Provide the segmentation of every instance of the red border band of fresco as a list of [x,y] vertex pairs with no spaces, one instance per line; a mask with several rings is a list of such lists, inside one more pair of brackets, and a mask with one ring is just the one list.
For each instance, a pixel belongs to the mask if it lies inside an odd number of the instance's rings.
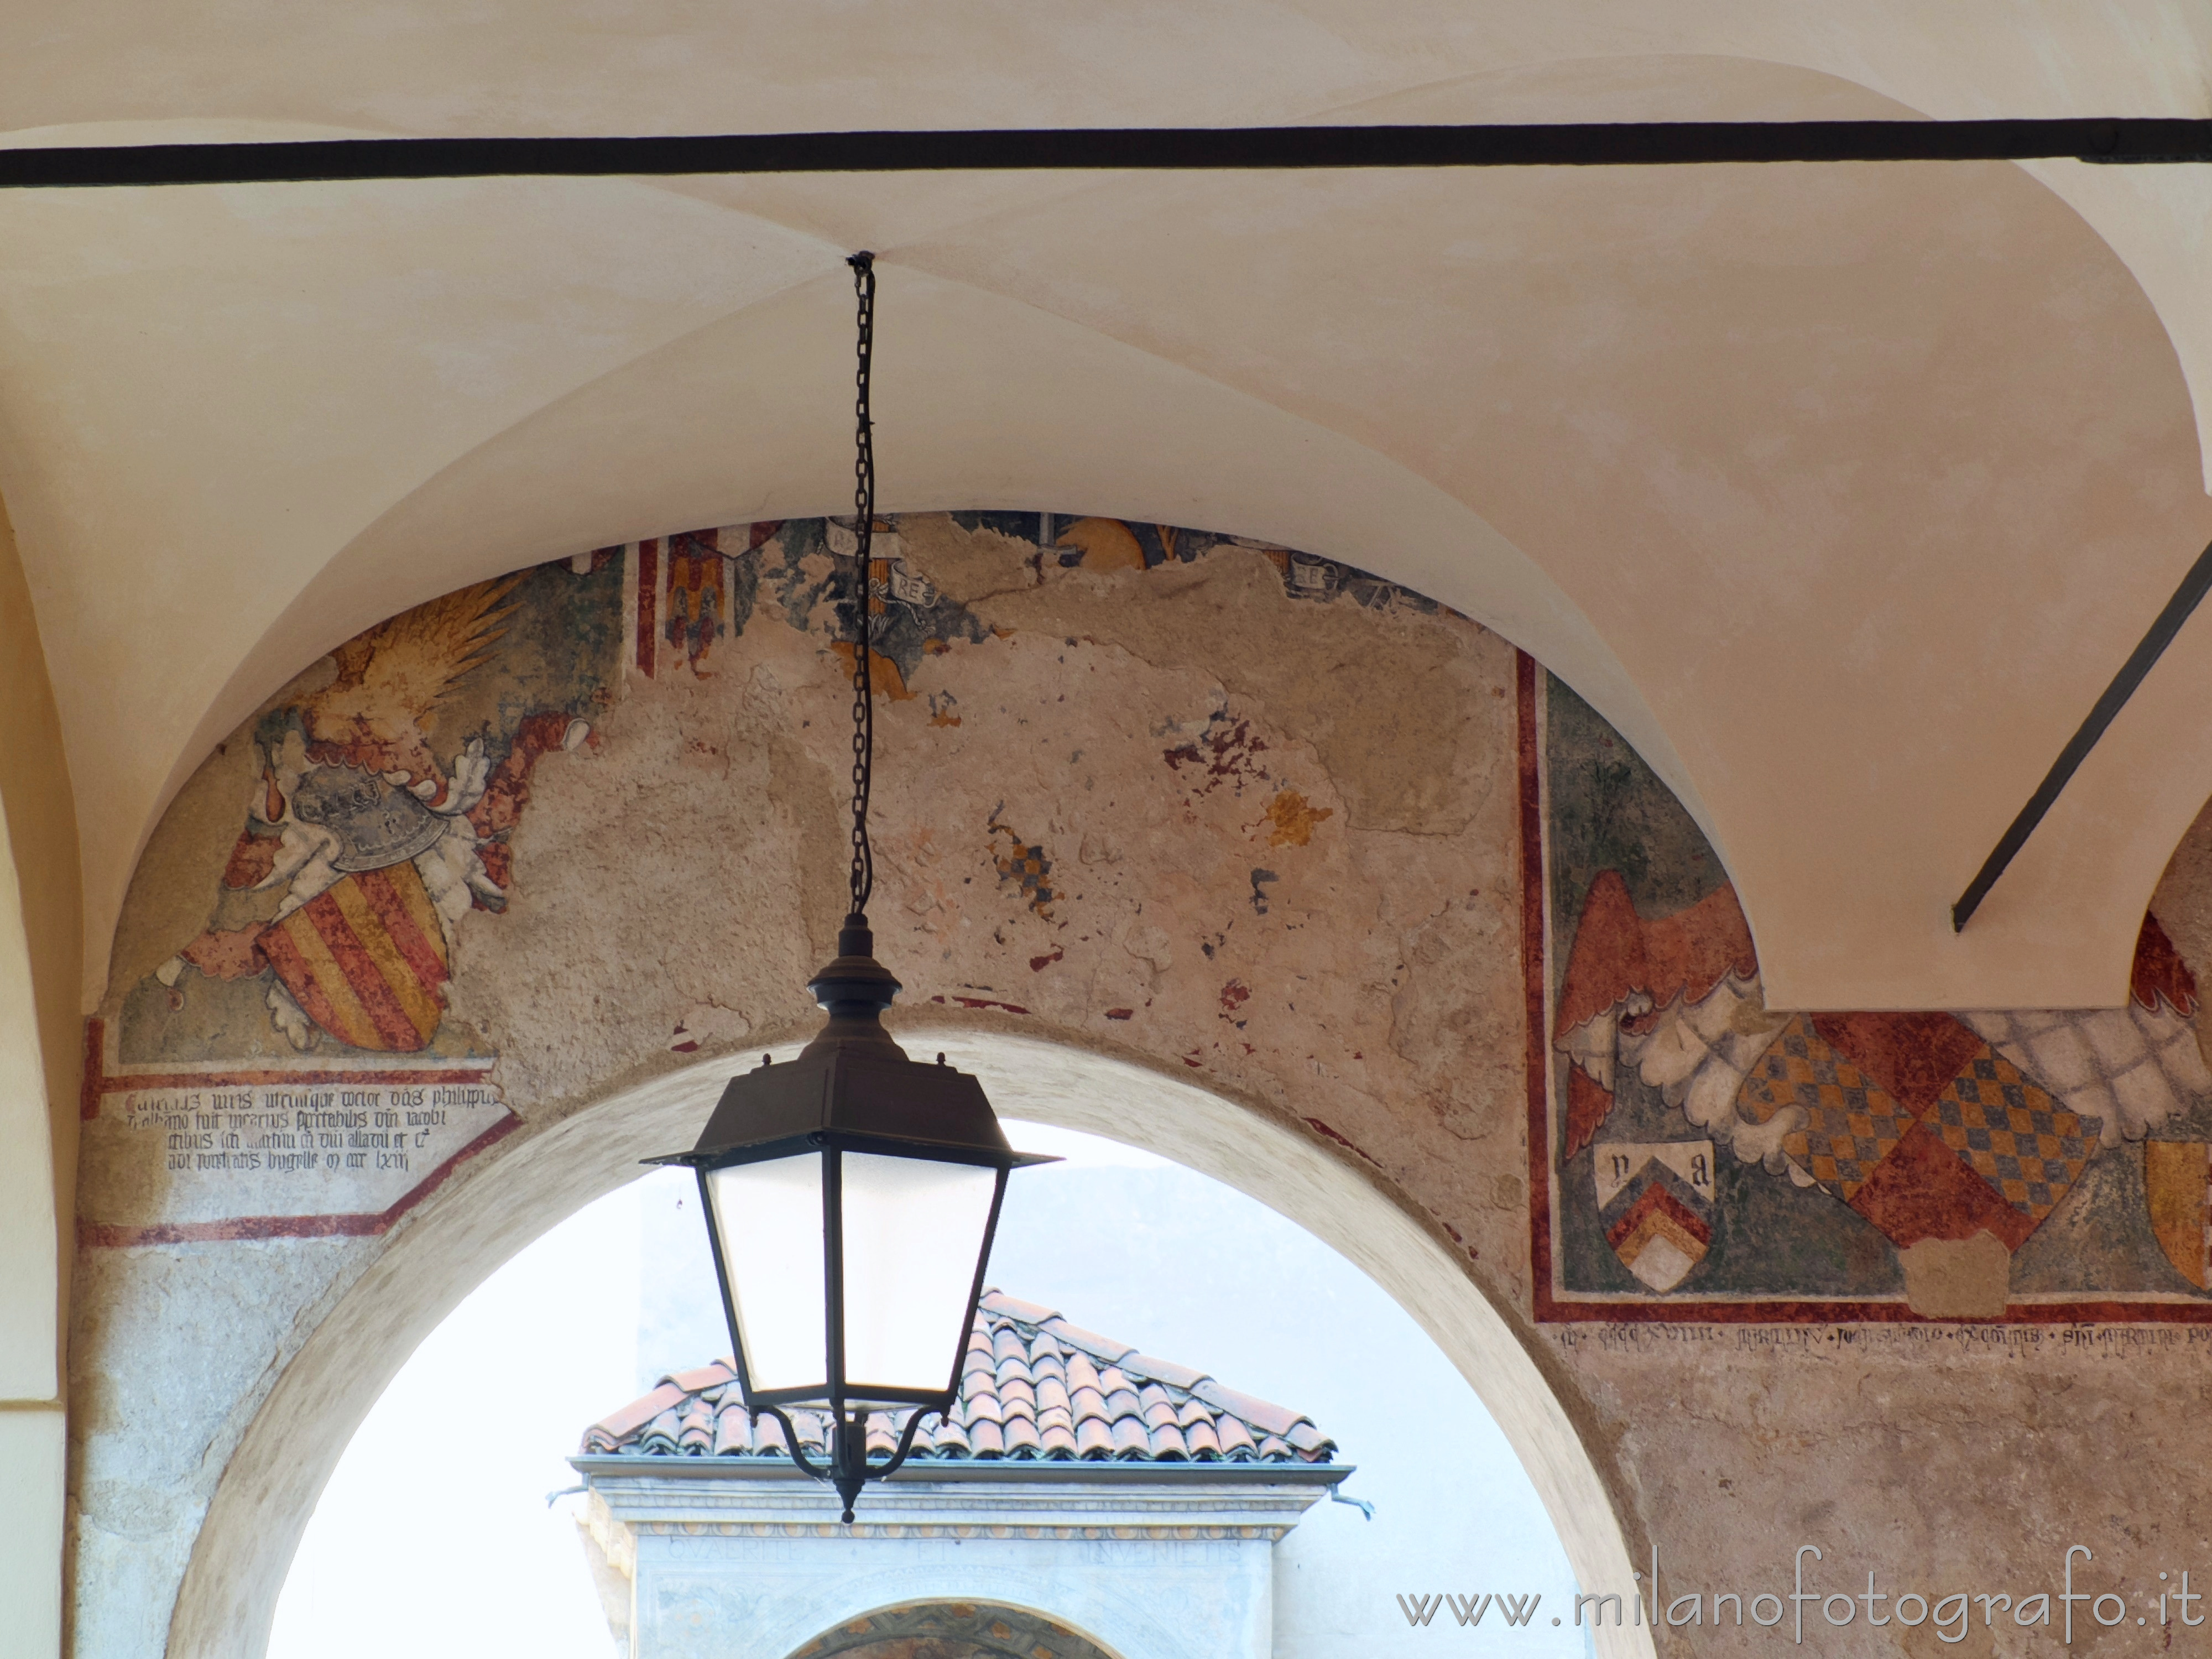
[[659,580],[659,538],[645,538],[637,543],[637,573],[635,637],[635,652],[638,671],[647,678],[654,678],[656,667],[657,604]]
[[[277,1238],[372,1237],[381,1234],[442,1184],[465,1162],[520,1127],[520,1119],[501,1103],[507,1115],[449,1157],[391,1206],[381,1212],[310,1215],[242,1217],[204,1222],[128,1224],[78,1220],[76,1232],[81,1247],[112,1248]],[[251,1071],[112,1076],[105,1073],[104,1021],[88,1019],[81,1114],[87,1120],[96,1116],[104,1095],[145,1090],[220,1086],[383,1085],[482,1083],[488,1068]]]
[[1538,1320],[1555,1318],[1550,1310],[1553,1264],[1550,1204],[1547,1021],[1544,981],[1544,866],[1535,659],[1525,651],[1516,651],[1516,726],[1518,753],[1520,866],[1522,893],[1522,958],[1524,984],[1526,1036],[1525,1065],[1529,1117],[1528,1143],[1531,1224],[1530,1261]]
[[1522,894],[1522,961],[1528,1036],[1526,1048],[1530,1218],[1530,1266],[1534,1317],[1540,1323],[1837,1325],[1846,1324],[1982,1325],[2212,1324],[2212,1303],[2094,1300],[2009,1304],[2002,1316],[1950,1317],[1918,1315],[1905,1302],[1788,1299],[1727,1301],[1563,1299],[1555,1293],[1552,1232],[1550,1066],[1545,987],[1545,890],[1537,678],[1541,668],[1527,653],[1516,653],[1519,806]]

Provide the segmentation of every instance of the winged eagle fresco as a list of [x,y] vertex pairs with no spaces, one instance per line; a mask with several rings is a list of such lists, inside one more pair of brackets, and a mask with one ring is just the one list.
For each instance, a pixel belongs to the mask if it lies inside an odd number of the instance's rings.
[[295,703],[276,733],[264,721],[258,777],[223,881],[234,891],[282,894],[270,920],[244,928],[206,931],[156,972],[173,988],[189,969],[226,980],[268,974],[266,1004],[275,1025],[295,1048],[307,1049],[325,1036],[358,1049],[410,1053],[428,1046],[442,1019],[457,923],[471,908],[498,911],[506,902],[509,855],[504,836],[519,816],[536,759],[554,749],[574,749],[589,736],[588,724],[557,712],[525,716],[506,755],[495,765],[480,734],[442,757],[435,744],[441,719],[465,680],[489,662],[518,605],[511,598],[527,572],[467,586],[378,624],[332,653],[332,678]]

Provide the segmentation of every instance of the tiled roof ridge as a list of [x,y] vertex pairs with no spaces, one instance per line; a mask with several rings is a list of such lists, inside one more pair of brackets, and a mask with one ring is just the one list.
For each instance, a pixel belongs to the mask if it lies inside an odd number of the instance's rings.
[[[1133,1346],[1069,1323],[1057,1310],[991,1290],[983,1294],[962,1361],[960,1391],[951,1413],[920,1433],[916,1458],[1253,1463],[1329,1462],[1335,1447],[1304,1415],[1224,1386],[1205,1372],[1143,1354]],[[754,1425],[745,1415],[731,1361],[720,1360],[663,1376],[654,1389],[589,1427],[583,1439],[585,1454],[767,1455],[784,1451],[783,1432],[771,1418]],[[790,1414],[804,1444],[818,1451],[825,1425],[820,1412],[796,1408]],[[872,1413],[870,1442],[890,1450],[893,1417]]]
[[1273,1434],[1288,1437],[1304,1415],[1223,1385],[1207,1373],[1144,1354],[1132,1346],[1071,1324],[1058,1311],[1005,1295],[995,1289],[987,1289],[978,1304],[979,1311],[997,1312],[1015,1323],[1049,1331],[1055,1338],[1120,1368],[1125,1374],[1182,1389]]

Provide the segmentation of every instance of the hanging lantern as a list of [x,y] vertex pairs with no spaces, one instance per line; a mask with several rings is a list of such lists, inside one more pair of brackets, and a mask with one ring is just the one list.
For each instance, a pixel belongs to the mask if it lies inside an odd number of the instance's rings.
[[[745,1407],[779,1422],[795,1462],[838,1491],[847,1523],[863,1484],[888,1474],[905,1460],[922,1418],[951,1410],[1010,1170],[1050,1159],[1011,1151],[978,1080],[951,1066],[912,1060],[879,1023],[901,986],[874,958],[866,908],[873,886],[867,816],[872,755],[869,568],[874,487],[869,395],[874,285],[872,255],[854,256],[858,313],[854,782],[850,910],[838,939],[838,955],[808,986],[830,1018],[795,1060],[761,1066],[731,1081],[695,1148],[651,1161],[696,1169]],[[868,1463],[866,1425],[870,1408],[908,1411],[895,1453],[883,1464]],[[784,1408],[800,1405],[828,1410],[829,1466],[814,1465]]]

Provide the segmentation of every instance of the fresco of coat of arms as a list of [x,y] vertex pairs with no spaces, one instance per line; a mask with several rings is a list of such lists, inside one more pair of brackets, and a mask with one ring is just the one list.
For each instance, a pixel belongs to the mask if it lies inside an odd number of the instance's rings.
[[2154,912],[2142,921],[2127,1004],[2099,1010],[1895,1012],[1769,1011],[1749,928],[1717,859],[1678,803],[1620,736],[1556,680],[1547,680],[1539,723],[1548,931],[1546,1111],[1531,1127],[1550,1147],[1551,1187],[1538,1200],[1539,1255],[1551,1265],[1540,1311],[1553,1318],[1892,1318],[1913,1316],[1916,1247],[1974,1243],[2004,1276],[1982,1316],[2039,1319],[2212,1317],[2212,1078],[2200,1046],[2197,980]]
[[466,1033],[441,1033],[459,921],[471,912],[503,909],[513,875],[509,836],[524,813],[537,763],[585,743],[612,667],[620,566],[586,556],[585,569],[566,562],[474,585],[405,612],[345,642],[254,721],[250,738],[256,773],[205,927],[127,1000],[120,1051],[125,1060],[234,1058],[255,1052],[342,1056],[470,1051]]

